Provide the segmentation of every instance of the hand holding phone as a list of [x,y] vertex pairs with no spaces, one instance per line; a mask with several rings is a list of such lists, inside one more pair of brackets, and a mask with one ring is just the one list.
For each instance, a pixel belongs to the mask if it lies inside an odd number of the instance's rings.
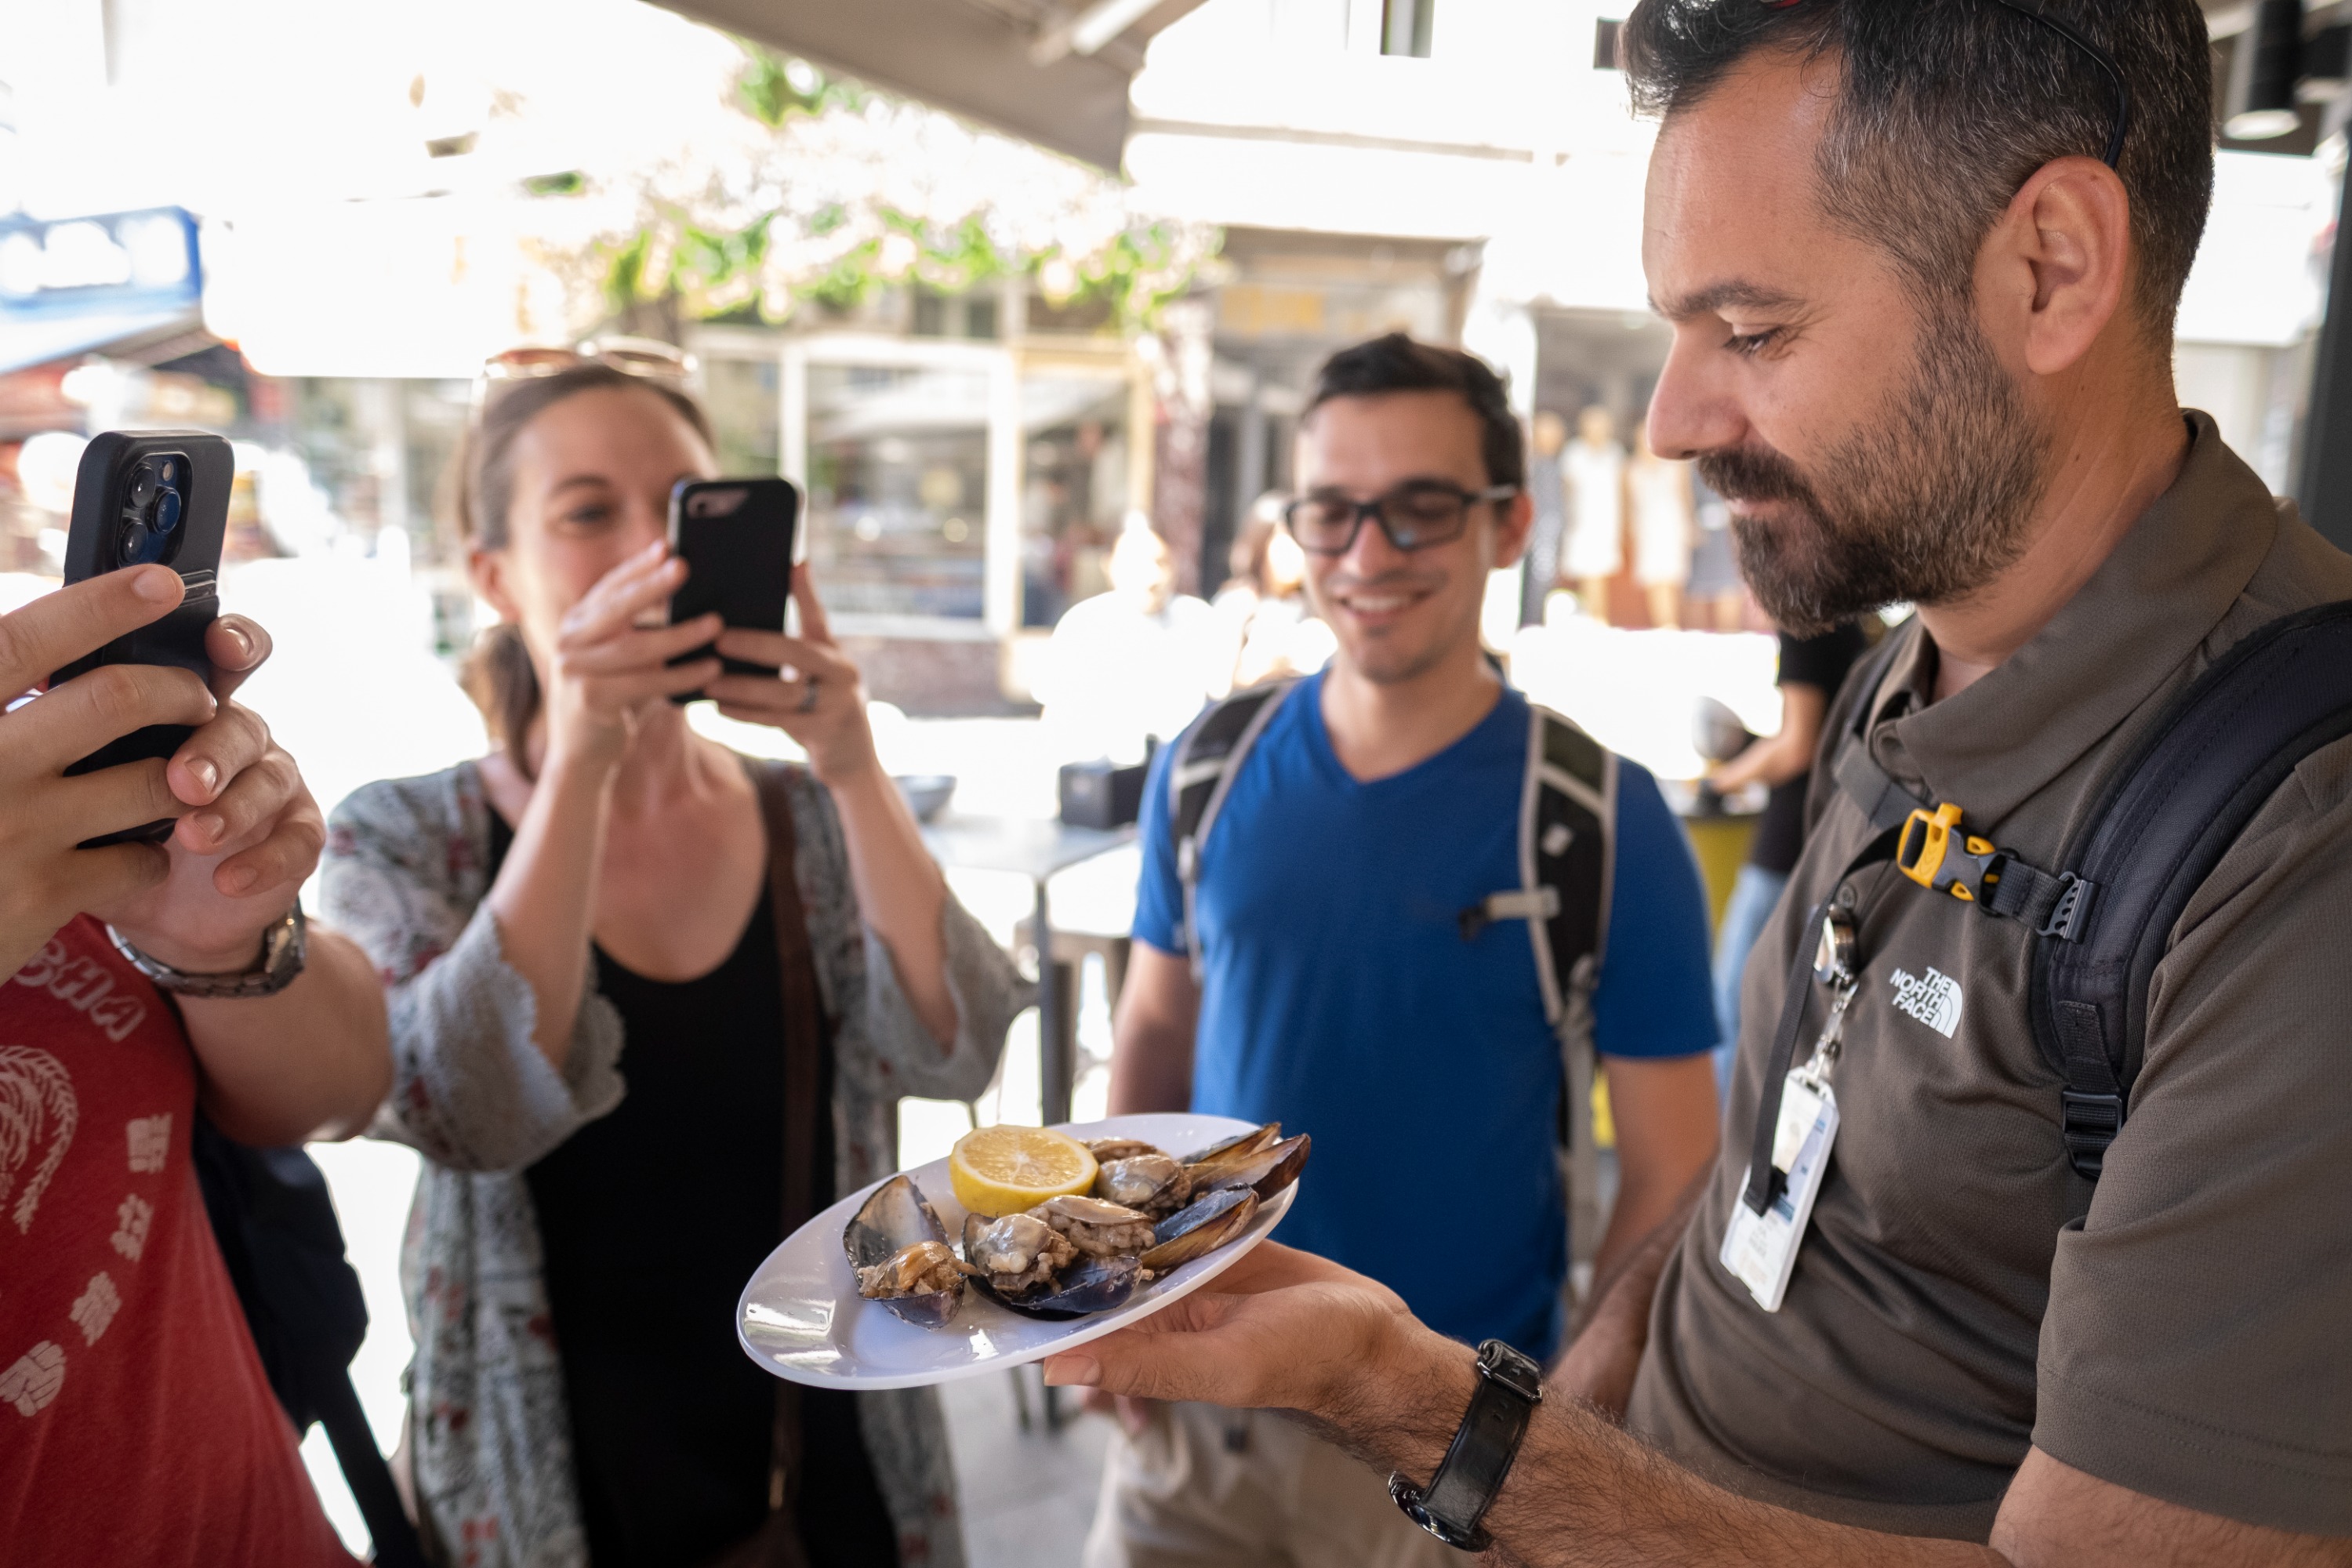
[[[797,487],[782,478],[681,482],[672,492],[668,537],[674,553],[685,563],[689,575],[670,599],[669,622],[675,626],[706,613],[719,612],[726,626],[782,632],[790,592],[793,552],[802,498]],[[730,658],[724,660],[725,674],[775,677],[779,668]],[[670,660],[675,665],[711,657],[716,645],[709,643]],[[679,704],[698,700],[705,694],[698,690],[672,697]]]
[[[121,665],[181,668],[209,684],[215,672],[206,649],[207,632],[218,615],[216,583],[234,467],[229,443],[209,433],[169,430],[139,433],[106,432],[91,438],[79,468],[67,552],[65,581],[68,586],[135,566],[163,565],[179,574],[183,590],[178,605],[159,618],[122,633],[54,671],[53,687],[105,666]],[[170,758],[188,738],[192,725],[148,724],[113,739],[65,770],[70,776],[136,761]],[[132,838],[159,843],[173,831],[170,817],[90,839],[91,847]]]

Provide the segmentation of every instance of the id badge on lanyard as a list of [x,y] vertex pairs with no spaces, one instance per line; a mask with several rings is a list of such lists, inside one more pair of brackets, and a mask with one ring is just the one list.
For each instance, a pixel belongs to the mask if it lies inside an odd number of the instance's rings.
[[1778,1176],[1771,1199],[1759,1212],[1744,1199],[1735,1203],[1719,1255],[1721,1264],[1744,1285],[1765,1312],[1776,1312],[1782,1303],[1814,1203],[1822,1185],[1840,1121],[1839,1106],[1830,1079],[1838,1054],[1844,1019],[1859,984],[1853,971],[1853,925],[1846,915],[1833,911],[1823,920],[1822,944],[1813,973],[1832,993],[1831,1012],[1808,1062],[1785,1075],[1773,1126],[1770,1163]]

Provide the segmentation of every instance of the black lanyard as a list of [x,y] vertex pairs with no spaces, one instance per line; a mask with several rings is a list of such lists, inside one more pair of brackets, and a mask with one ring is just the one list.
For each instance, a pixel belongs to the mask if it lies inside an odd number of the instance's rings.
[[[1811,942],[1818,941],[1833,914],[1843,912],[1858,931],[1860,918],[1840,902],[1846,886],[1856,873],[1877,862],[1892,860],[1902,831],[1900,825],[1883,829],[1851,859],[1832,886],[1829,895],[1811,911],[1805,929],[1809,942],[1801,942],[1792,965],[1760,1096],[1748,1177],[1742,1199],[1753,1212],[1763,1215],[1776,1197],[1785,1179],[1773,1163],[1775,1136],[1786,1085],[1807,1015],[1818,966]],[[1862,965],[1858,955],[1844,960],[1849,970],[1857,975]]]

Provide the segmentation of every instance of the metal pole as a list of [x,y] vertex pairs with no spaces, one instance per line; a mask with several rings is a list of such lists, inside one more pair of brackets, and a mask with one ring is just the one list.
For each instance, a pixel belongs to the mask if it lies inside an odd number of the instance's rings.
[[1035,882],[1036,897],[1033,923],[1037,952],[1042,1121],[1049,1126],[1069,1121],[1075,1064],[1072,1001],[1061,967],[1054,961],[1045,879],[1041,878]]
[[2352,171],[2347,171],[2331,259],[2327,310],[2319,336],[2313,384],[2304,434],[2304,454],[2297,496],[2305,517],[2328,540],[2342,549],[2352,550]]

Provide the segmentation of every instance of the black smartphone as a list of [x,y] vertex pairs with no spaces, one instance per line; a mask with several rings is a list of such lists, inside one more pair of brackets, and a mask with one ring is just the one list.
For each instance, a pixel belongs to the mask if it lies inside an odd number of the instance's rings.
[[[671,494],[668,525],[670,547],[687,564],[688,576],[670,602],[669,623],[674,625],[716,610],[729,626],[782,631],[784,627],[794,541],[803,500],[797,487],[784,479],[680,481]],[[725,673],[774,677],[778,668],[728,658],[723,664]],[[673,665],[712,656],[712,644],[673,658]],[[682,705],[703,696],[698,690],[672,698]]]
[[[163,665],[186,668],[209,683],[214,672],[205,648],[206,630],[218,615],[217,581],[234,469],[232,447],[220,437],[198,431],[104,432],[90,439],[79,466],[63,576],[68,584],[134,565],[160,563],[179,572],[186,590],[180,605],[167,616],[111,642],[52,674],[52,687],[101,666],[114,664]],[[65,770],[74,775],[139,760],[170,757],[193,731],[186,726],[155,724],[125,734]],[[127,841],[162,842],[174,825],[168,819],[87,841],[84,847]]]

